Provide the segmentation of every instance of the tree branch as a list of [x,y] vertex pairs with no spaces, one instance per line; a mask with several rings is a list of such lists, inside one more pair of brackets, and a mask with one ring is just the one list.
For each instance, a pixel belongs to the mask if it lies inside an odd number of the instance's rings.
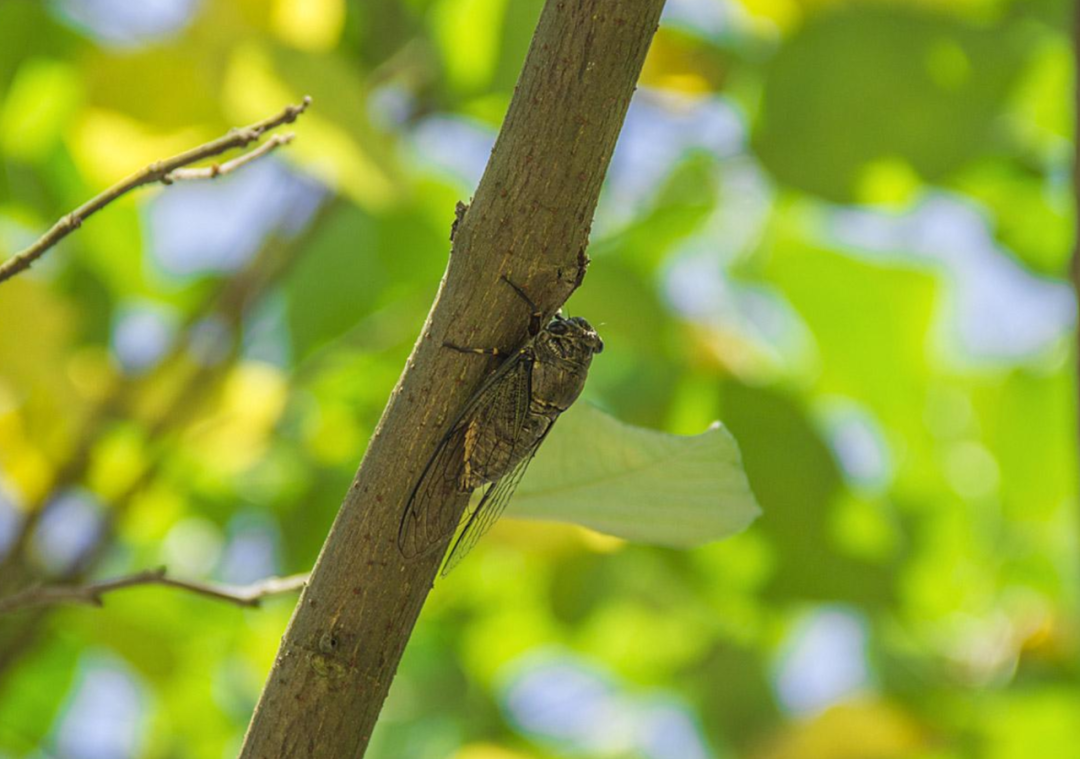
[[[530,319],[518,296],[499,279],[507,274],[549,315],[579,286],[589,260],[584,251],[600,188],[664,0],[547,0],[506,117],[472,205],[458,217],[448,269],[433,308],[380,421],[292,619],[250,725],[241,755],[245,759],[360,757],[364,753],[403,650],[438,569],[442,552],[407,561],[398,550],[396,536],[408,495],[450,421],[465,406],[489,367],[440,347],[445,343],[502,347],[520,344],[527,334]],[[457,497],[443,505],[449,517],[462,514],[468,498]]]
[[243,148],[259,139],[265,133],[285,124],[294,122],[309,106],[311,98],[306,95],[300,104],[287,106],[280,113],[246,127],[232,130],[224,136],[148,166],[107,189],[60,219],[43,235],[31,245],[0,264],[0,284],[26,270],[46,252],[82,225],[86,219],[112,202],[138,187],[159,182],[166,185],[183,180],[212,179],[231,172],[291,141],[293,134],[276,137],[248,153],[224,164],[197,169],[183,169],[191,164],[219,155],[233,149]]
[[26,609],[65,604],[75,604],[103,606],[105,594],[132,587],[155,585],[177,588],[244,607],[259,607],[263,598],[301,589],[307,581],[309,574],[299,574],[286,577],[271,577],[248,585],[240,586],[173,579],[167,576],[166,568],[162,567],[119,578],[83,585],[38,585],[0,599],[0,614],[6,614]]
[[178,181],[213,179],[233,172],[284,145],[288,144],[295,138],[295,134],[290,132],[285,134],[272,136],[267,142],[252,150],[238,157],[221,164],[214,163],[207,167],[193,168],[182,168],[174,170],[161,179],[162,183],[167,184]]

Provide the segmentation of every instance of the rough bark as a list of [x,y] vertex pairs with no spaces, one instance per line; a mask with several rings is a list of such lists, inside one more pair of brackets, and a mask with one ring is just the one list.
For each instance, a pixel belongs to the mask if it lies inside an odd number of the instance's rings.
[[[462,345],[512,347],[524,340],[529,323],[528,309],[499,278],[505,274],[527,290],[539,306],[553,312],[581,282],[588,261],[585,251],[599,190],[664,0],[547,0],[502,129],[470,208],[456,226],[450,260],[440,291],[327,540],[288,629],[250,725],[241,756],[249,758],[362,756],[404,648],[438,569],[440,554],[408,562],[395,545],[402,510],[415,481],[444,431],[492,366],[486,360],[442,348],[444,340]],[[462,512],[464,500],[445,505]]]

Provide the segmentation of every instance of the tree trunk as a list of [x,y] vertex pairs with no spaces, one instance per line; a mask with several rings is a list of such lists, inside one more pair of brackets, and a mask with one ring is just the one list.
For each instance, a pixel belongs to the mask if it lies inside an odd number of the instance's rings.
[[[582,281],[588,261],[585,250],[600,187],[664,0],[548,0],[542,13],[511,105],[472,205],[457,225],[450,261],[438,296],[376,431],[292,619],[250,725],[241,756],[249,758],[362,757],[402,652],[438,569],[441,553],[409,561],[398,552],[396,541],[402,511],[419,474],[450,423],[492,367],[486,360],[442,348],[444,340],[462,345],[510,348],[524,341],[529,323],[528,308],[499,278],[505,274],[525,289],[541,308],[552,314]],[[465,498],[444,507],[464,511]]]

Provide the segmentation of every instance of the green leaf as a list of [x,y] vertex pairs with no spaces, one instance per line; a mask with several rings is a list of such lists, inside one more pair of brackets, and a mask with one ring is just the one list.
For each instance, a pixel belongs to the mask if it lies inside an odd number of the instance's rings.
[[678,547],[688,547],[727,537],[746,528],[760,512],[746,477],[736,441],[719,422],[697,436],[681,436],[627,425],[584,402],[564,413],[541,448],[510,507],[510,516],[571,522],[632,541]]
[[444,65],[448,79],[453,86],[466,91],[486,86],[494,75],[500,47],[501,27],[506,9],[506,0],[439,0],[431,10],[432,32],[444,54]]
[[297,264],[285,287],[289,327],[296,356],[302,359],[314,350],[339,337],[378,306],[380,296],[388,284],[385,270],[375,253],[378,243],[378,225],[369,214],[349,203],[333,214],[313,235],[302,261]]
[[[73,636],[63,626],[46,626],[44,633],[40,633],[39,646],[20,658],[14,660],[14,667],[5,674],[5,690],[0,727],[0,756],[33,756],[35,749],[43,745],[71,687],[84,641]],[[7,618],[4,622],[13,634],[25,629]],[[4,645],[9,647],[13,641],[9,638],[3,638]]]
[[914,7],[851,5],[816,17],[780,48],[765,70],[765,87],[753,138],[754,151],[774,176],[796,188],[840,202],[862,199],[877,167],[906,165],[925,181],[939,182],[981,154],[993,151],[1002,113],[1006,110],[1011,87],[1024,69],[1024,32],[1007,23],[997,28],[966,26],[947,14]]
[[0,110],[0,147],[6,155],[28,162],[35,162],[45,158],[60,140],[79,104],[82,94],[82,84],[76,68],[64,62],[40,57],[26,61],[18,70]]

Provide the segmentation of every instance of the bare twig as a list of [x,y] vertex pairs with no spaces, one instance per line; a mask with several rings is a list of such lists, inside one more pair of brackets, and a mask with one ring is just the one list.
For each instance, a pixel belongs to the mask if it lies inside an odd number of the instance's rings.
[[239,586],[173,579],[167,576],[165,567],[161,567],[127,576],[85,585],[38,585],[0,599],[0,615],[25,609],[65,604],[103,606],[105,594],[127,588],[150,585],[157,585],[177,588],[244,607],[259,607],[263,598],[302,589],[308,578],[307,573],[283,577],[275,577],[264,579],[249,585]]
[[295,134],[290,132],[282,135],[275,135],[262,145],[238,157],[221,164],[214,163],[207,167],[178,169],[163,177],[161,181],[166,184],[177,181],[212,179],[231,173],[251,162],[270,153],[279,147],[288,144],[295,138]]
[[259,139],[263,134],[284,124],[294,122],[307,108],[312,99],[306,96],[300,104],[287,106],[278,114],[246,127],[232,130],[222,137],[166,159],[156,162],[133,174],[91,199],[57,221],[50,230],[31,245],[0,264],[0,283],[27,269],[47,251],[72,232],[79,228],[86,219],[120,197],[139,187],[159,182],[167,185],[179,180],[210,179],[229,173],[287,143],[293,138],[291,134],[275,138],[247,154],[221,165],[216,164],[202,169],[183,169],[189,165],[237,148],[243,148]]

